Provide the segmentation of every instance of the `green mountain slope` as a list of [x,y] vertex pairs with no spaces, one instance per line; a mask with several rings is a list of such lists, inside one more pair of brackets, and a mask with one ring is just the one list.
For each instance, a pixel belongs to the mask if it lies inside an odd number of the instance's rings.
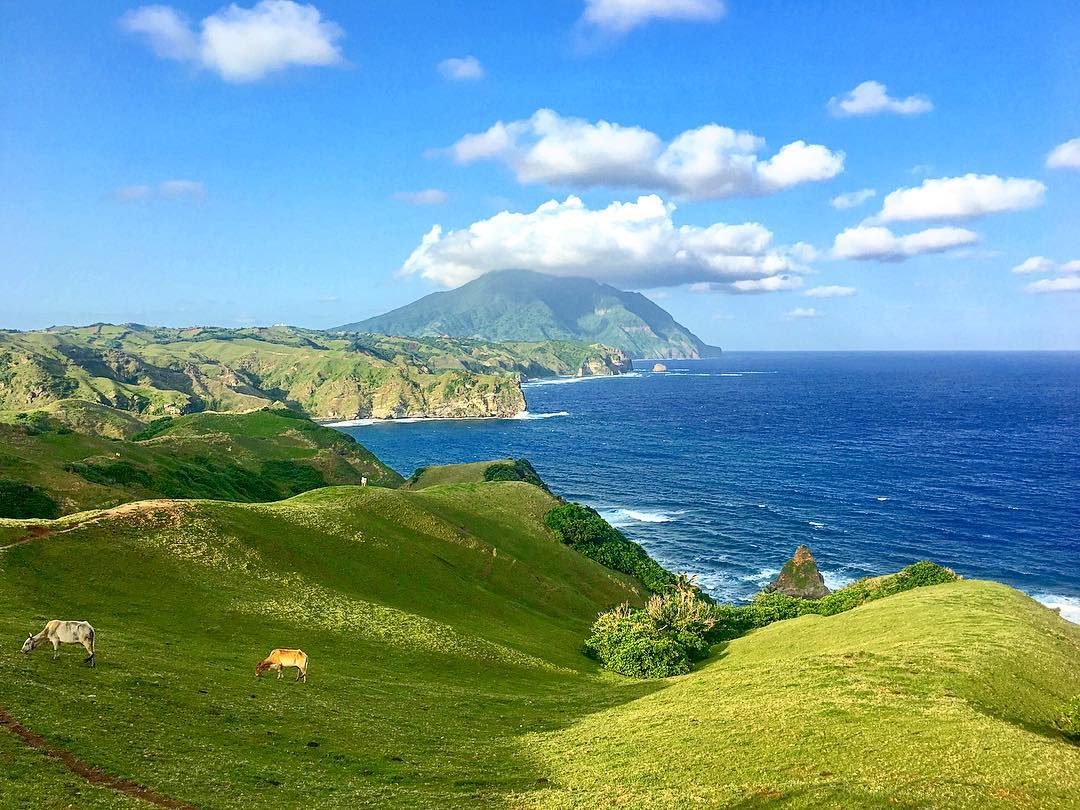
[[[233,330],[213,328],[169,329],[130,325],[97,325],[86,327],[61,327],[35,332],[0,331],[0,412],[48,408],[65,410],[59,403],[79,401],[148,416],[181,414],[209,410],[237,412],[280,404],[315,418],[336,419],[416,417],[465,417],[512,416],[526,408],[519,379],[539,376],[613,374],[630,368],[627,356],[603,345],[564,341],[522,342],[498,345],[472,340],[398,338],[368,334],[333,334],[282,326]],[[66,417],[76,426],[99,420],[100,416],[68,405]],[[113,418],[109,434],[123,436],[126,427]]]
[[[0,517],[48,517],[91,509],[107,508],[130,501],[149,498],[210,498],[241,501],[273,501],[330,484],[360,484],[365,476],[373,486],[398,486],[403,478],[346,434],[318,425],[291,411],[278,410],[231,414],[204,413],[158,420],[126,440],[85,434],[70,430],[53,414],[39,412],[17,416],[12,424],[0,423]],[[98,417],[106,408],[94,409]]]
[[[415,491],[374,488],[327,488],[273,504],[154,501],[47,522],[0,521],[0,638],[7,638],[0,707],[49,741],[101,769],[200,807],[678,807],[682,806],[887,807],[1066,807],[1080,791],[1080,750],[1052,728],[1055,711],[1080,688],[1080,630],[1011,588],[984,582],[963,582],[908,591],[829,618],[810,616],[778,623],[731,642],[689,675],[660,682],[633,681],[599,671],[579,650],[597,610],[645,596],[640,586],[561,545],[542,523],[557,500],[524,481],[438,485]],[[0,807],[39,807],[37,789],[67,806],[131,806],[126,799],[95,791],[86,803],[51,760],[12,756],[14,768],[0,768]],[[66,648],[56,663],[46,651],[20,656],[17,641],[53,616],[88,618],[98,629],[98,667],[83,668],[81,652]],[[309,684],[253,678],[254,663],[277,646],[303,648],[311,657]]]
[[367,331],[393,335],[470,337],[494,341],[567,339],[595,342],[625,350],[632,358],[690,358],[714,356],[721,350],[707,345],[641,293],[623,291],[585,278],[562,278],[524,270],[506,270],[490,273],[451,291],[434,293],[388,313],[339,328],[345,331]]

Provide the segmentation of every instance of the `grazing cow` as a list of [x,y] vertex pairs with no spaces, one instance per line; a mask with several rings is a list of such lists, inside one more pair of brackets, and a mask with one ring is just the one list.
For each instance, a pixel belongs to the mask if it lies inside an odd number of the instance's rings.
[[362,477],[361,480],[361,486],[366,486],[368,485],[368,481],[367,477]]
[[96,665],[95,656],[95,630],[87,621],[64,621],[55,619],[48,622],[42,631],[37,634],[30,634],[20,650],[27,654],[47,642],[52,644],[54,651],[53,660],[59,658],[59,648],[61,644],[79,644],[83,646],[88,655],[84,662],[92,667]]
[[262,661],[256,667],[256,678],[260,678],[264,671],[270,670],[278,672],[278,679],[282,679],[284,668],[297,668],[296,682],[302,679],[306,684],[308,665],[308,655],[301,650],[297,649],[275,649]]

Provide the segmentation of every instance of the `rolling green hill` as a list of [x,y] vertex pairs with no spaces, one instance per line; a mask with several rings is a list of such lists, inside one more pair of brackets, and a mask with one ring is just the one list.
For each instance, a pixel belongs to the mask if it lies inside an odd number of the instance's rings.
[[[1080,689],[1080,630],[1011,588],[967,580],[910,591],[831,617],[808,616],[776,623],[726,644],[690,674],[663,681],[635,681],[598,671],[580,647],[597,612],[625,600],[641,604],[642,587],[560,544],[542,520],[559,501],[524,481],[431,485],[425,489],[327,488],[270,504],[152,501],[47,521],[0,521],[0,638],[6,638],[0,707],[38,735],[94,766],[199,807],[762,807],[1067,807],[1080,793],[1080,750],[1052,727],[1056,711]],[[130,798],[84,784],[0,732],[0,807],[132,807]],[[98,630],[98,667],[83,668],[81,650],[19,656],[18,641],[53,617],[89,618]],[[252,678],[255,662],[276,646],[299,646],[311,655],[309,684]]]
[[721,351],[704,343],[657,305],[639,293],[623,291],[588,279],[556,277],[525,270],[505,270],[484,275],[454,290],[433,293],[403,307],[366,320],[340,327],[344,331],[362,331],[425,337],[442,335],[498,341],[532,340],[573,340],[595,342],[621,349],[634,358],[691,358],[717,356]]
[[[50,408],[69,419],[97,417],[65,402],[85,402],[145,416],[175,415],[209,410],[237,412],[278,405],[321,419],[511,416],[525,410],[521,377],[610,374],[629,369],[629,360],[620,352],[601,345],[559,341],[523,342],[495,345],[476,340],[410,339],[368,334],[334,334],[281,326],[233,330],[216,328],[167,329],[141,326],[99,324],[86,327],[61,327],[35,332],[0,331],[0,411],[14,412]],[[112,435],[124,435],[126,427],[113,417]]]
[[202,413],[158,420],[123,439],[73,432],[60,416],[76,413],[79,422],[91,411],[96,421],[112,425],[109,409],[99,406],[92,409],[77,407],[15,415],[11,424],[0,423],[0,517],[48,517],[91,509],[98,509],[147,498],[211,498],[240,501],[272,501],[331,484],[359,484],[365,476],[373,486],[398,486],[403,479],[347,434],[316,424],[298,414],[283,409],[235,414]]

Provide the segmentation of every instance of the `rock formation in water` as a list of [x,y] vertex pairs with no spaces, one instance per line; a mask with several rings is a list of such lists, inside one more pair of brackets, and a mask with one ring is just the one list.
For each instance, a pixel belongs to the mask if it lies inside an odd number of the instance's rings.
[[786,563],[776,579],[766,590],[779,592],[792,596],[805,599],[817,599],[829,594],[830,590],[825,585],[810,549],[805,545],[799,545],[793,558]]

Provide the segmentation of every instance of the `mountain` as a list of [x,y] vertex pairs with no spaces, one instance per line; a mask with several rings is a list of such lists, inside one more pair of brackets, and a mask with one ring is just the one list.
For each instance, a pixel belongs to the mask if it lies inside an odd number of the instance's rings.
[[717,356],[721,349],[709,346],[672,318],[670,314],[640,293],[628,292],[585,278],[563,278],[525,270],[505,270],[490,273],[453,290],[433,293],[403,307],[369,319],[339,327],[337,331],[363,331],[394,335],[470,337],[493,341],[522,340],[574,340],[594,342],[622,349],[635,358],[692,358]]

